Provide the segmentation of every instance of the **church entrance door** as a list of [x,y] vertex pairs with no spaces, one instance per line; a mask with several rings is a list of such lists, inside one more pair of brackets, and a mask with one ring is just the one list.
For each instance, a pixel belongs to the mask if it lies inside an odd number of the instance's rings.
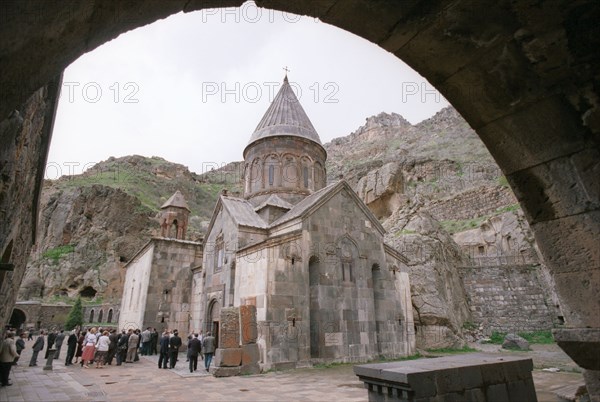
[[220,311],[221,307],[219,302],[215,299],[213,299],[210,304],[208,318],[208,328],[212,333],[215,339],[216,348],[219,344],[219,333],[220,315]]

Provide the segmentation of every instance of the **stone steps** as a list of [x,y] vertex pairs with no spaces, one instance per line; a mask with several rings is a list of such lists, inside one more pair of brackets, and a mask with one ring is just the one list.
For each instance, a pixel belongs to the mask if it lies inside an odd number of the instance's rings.
[[585,402],[590,401],[585,384],[583,381],[580,384],[570,385],[562,387],[554,391],[555,396],[556,394],[558,402]]

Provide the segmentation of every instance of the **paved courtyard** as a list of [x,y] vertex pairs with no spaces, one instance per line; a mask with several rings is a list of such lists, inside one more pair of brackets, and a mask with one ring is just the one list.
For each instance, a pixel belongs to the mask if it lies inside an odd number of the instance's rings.
[[[352,366],[342,366],[324,369],[303,369],[279,372],[271,372],[261,375],[224,378],[216,378],[199,369],[195,374],[190,374],[183,353],[175,370],[157,368],[157,356],[141,357],[139,362],[118,366],[107,366],[101,369],[85,369],[78,365],[64,367],[65,348],[61,352],[61,359],[54,362],[54,371],[43,371],[44,363],[40,357],[37,367],[28,367],[32,341],[28,341],[19,365],[11,373],[12,386],[0,388],[0,401],[160,401],[358,401],[367,401],[367,393],[352,371]],[[581,381],[581,374],[569,372],[547,373],[536,368],[534,376],[539,401],[555,401],[552,390],[564,385]],[[554,345],[540,345],[532,354],[537,367],[558,367],[569,370],[572,365],[567,357]]]

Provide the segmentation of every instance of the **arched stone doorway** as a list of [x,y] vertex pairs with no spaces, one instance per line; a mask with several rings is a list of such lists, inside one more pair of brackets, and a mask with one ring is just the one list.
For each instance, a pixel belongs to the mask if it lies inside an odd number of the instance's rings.
[[16,332],[19,333],[26,328],[24,326],[27,321],[25,312],[23,310],[15,308],[12,313],[9,323],[10,327],[14,328],[18,331]]
[[220,314],[221,306],[218,300],[212,299],[209,305],[206,323],[205,324],[205,333],[210,331],[215,338],[217,347],[218,347],[219,338],[220,320]]
[[[358,0],[351,3],[272,0],[256,0],[258,6],[312,16],[363,37],[399,57],[431,82],[465,118],[480,136],[502,169],[524,210],[546,262],[554,277],[568,332],[563,339],[586,343],[592,330],[594,339],[600,338],[600,250],[597,241],[600,230],[600,194],[597,181],[600,171],[600,93],[596,72],[600,70],[600,60],[597,56],[600,40],[595,27],[600,15],[600,3],[594,0],[571,2],[546,1],[543,7],[532,7],[527,0],[516,0],[510,3],[478,2],[459,0],[372,3],[368,0]],[[0,45],[2,60],[0,119],[9,123],[22,118],[21,113],[14,113],[33,93],[47,84],[50,96],[45,113],[52,115],[63,69],[81,55],[124,32],[179,12],[201,9],[206,3],[185,1],[153,2],[135,0],[111,5],[99,4],[25,1],[17,3],[23,12],[9,12],[0,28]],[[0,210],[7,211],[0,229],[0,252],[14,239],[30,237],[35,231],[38,200],[51,130],[45,127],[36,137],[43,140],[27,147],[28,155],[21,155],[25,165],[7,164],[0,173],[10,181],[22,171],[38,186],[25,193],[11,182],[3,187],[10,189],[0,202]],[[11,161],[23,148],[17,139],[19,131],[5,133],[0,141],[2,155]],[[0,318],[6,323],[17,294],[3,283],[7,300],[0,312]],[[31,241],[14,258],[18,278],[22,277],[30,247]],[[244,0],[224,0],[218,4],[223,7],[240,6]],[[586,368],[600,370],[600,363],[593,367],[571,356]],[[13,231],[16,222],[31,222]],[[579,346],[577,350],[594,350]]]

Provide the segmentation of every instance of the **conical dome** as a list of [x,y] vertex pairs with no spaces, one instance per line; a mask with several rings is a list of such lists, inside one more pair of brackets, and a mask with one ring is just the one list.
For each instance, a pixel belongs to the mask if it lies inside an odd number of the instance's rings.
[[[326,182],[325,166],[327,154],[315,129],[293,91],[286,76],[280,89],[252,135],[243,153],[244,159],[244,197],[252,202],[255,207],[267,202],[273,194],[292,206],[313,192],[325,186]],[[279,210],[279,206],[270,205]]]
[[319,136],[288,82],[287,75],[284,79],[283,84],[273,101],[256,128],[250,139],[248,145],[266,137],[279,136],[283,135],[301,137],[313,141],[322,146]]

